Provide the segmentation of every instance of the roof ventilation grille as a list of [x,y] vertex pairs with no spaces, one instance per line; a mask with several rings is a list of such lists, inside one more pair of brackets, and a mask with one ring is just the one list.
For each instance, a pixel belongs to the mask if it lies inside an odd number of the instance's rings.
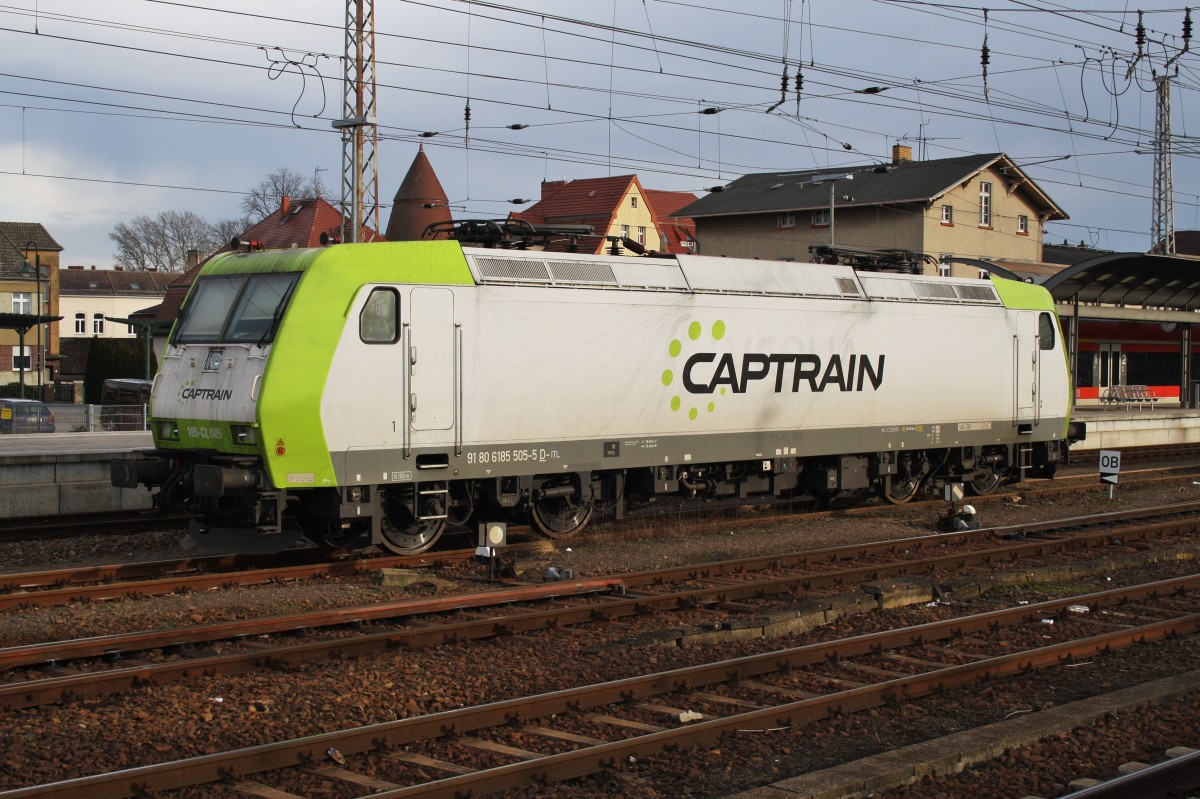
[[995,300],[995,296],[994,291],[991,285],[956,285],[959,298],[966,300],[979,301],[990,301]]
[[853,279],[840,277],[835,279],[838,288],[843,295],[847,295],[862,296],[857,284]]
[[919,282],[914,281],[912,285],[917,296],[922,298],[937,299],[949,299],[953,300],[958,298],[953,284],[947,283]]
[[614,286],[619,284],[611,266],[606,263],[594,263],[567,261],[555,261],[547,263],[552,279],[557,283],[581,283],[609,285]]
[[544,261],[528,259],[479,257],[474,260],[481,278],[502,281],[550,283],[551,278]]

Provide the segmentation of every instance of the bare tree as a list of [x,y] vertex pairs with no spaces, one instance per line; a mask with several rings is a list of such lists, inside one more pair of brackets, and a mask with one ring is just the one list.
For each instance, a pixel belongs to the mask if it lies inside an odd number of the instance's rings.
[[223,244],[227,244],[236,236],[240,237],[246,230],[254,224],[249,215],[236,219],[223,219],[216,222],[213,226],[217,239]]
[[328,199],[328,193],[320,177],[319,170],[315,169],[311,179],[307,179],[302,175],[292,171],[286,167],[281,167],[268,175],[264,180],[245,195],[240,206],[254,222],[260,221],[279,209],[282,197],[286,195],[296,200],[308,200],[320,198]]
[[151,271],[181,272],[187,269],[187,254],[189,250],[199,250],[203,255],[212,252],[223,244],[215,228],[204,218],[190,211],[163,211],[154,216],[139,215],[127,223],[119,223],[109,235],[118,248],[113,258],[116,265],[130,271]]

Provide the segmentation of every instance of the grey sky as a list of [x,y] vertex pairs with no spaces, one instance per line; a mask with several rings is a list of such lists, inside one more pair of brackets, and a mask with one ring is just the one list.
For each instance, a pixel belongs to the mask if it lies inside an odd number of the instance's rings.
[[[1182,48],[1183,9],[1165,4],[1142,6],[1148,37],[1137,60],[1136,15],[1124,0],[1094,0],[1078,11],[1048,0],[988,3],[987,21],[980,6],[885,0],[743,0],[732,13],[713,0],[521,0],[503,7],[476,0],[376,0],[380,199],[390,201],[421,141],[460,217],[499,217],[514,208],[507,199],[537,197],[541,180],[637,173],[647,187],[698,192],[748,172],[859,165],[885,160],[898,139],[929,159],[1004,150],[1072,217],[1048,226],[1046,238],[1122,251],[1149,247],[1155,99],[1153,79]],[[0,220],[42,222],[64,247],[63,264],[110,266],[114,249],[106,234],[119,222],[164,210],[192,210],[213,221],[240,216],[240,194],[279,167],[320,176],[335,191],[341,177],[341,144],[329,122],[341,116],[344,1],[194,0],[0,0]],[[1176,229],[1200,229],[1192,117],[1196,114],[1197,54],[1187,52],[1172,63]],[[987,94],[980,61],[985,34],[989,51]],[[795,89],[798,63],[804,82],[798,103]],[[781,95],[780,80],[786,61],[789,89]]]

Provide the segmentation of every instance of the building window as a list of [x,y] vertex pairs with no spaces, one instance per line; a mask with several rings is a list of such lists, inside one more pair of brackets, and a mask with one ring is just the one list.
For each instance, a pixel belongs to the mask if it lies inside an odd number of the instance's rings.
[[640,225],[638,228],[637,242],[643,245],[647,244],[646,243],[646,227]]
[[32,314],[32,300],[30,292],[14,292],[12,296],[12,312],[16,314]]
[[74,319],[74,332],[81,335],[86,334],[86,313],[76,313]]
[[93,321],[92,330],[93,334],[103,335],[105,331],[105,320],[104,315],[100,313],[93,314]]
[[989,279],[990,275],[990,270],[980,268],[978,272],[978,276],[980,280],[985,280]]
[[830,223],[830,213],[829,209],[812,210],[811,217],[811,225],[814,227],[827,227]]
[[980,214],[979,225],[982,227],[991,227],[992,221],[992,184],[989,182],[981,181],[980,186]]
[[795,216],[794,212],[782,212],[777,215],[777,229],[791,229],[795,227]]
[[1017,218],[1017,235],[1028,235],[1029,231],[1028,220],[1028,215],[1019,215]]
[[12,349],[12,370],[30,370],[32,367],[32,348],[28,346],[23,348],[15,345]]
[[695,252],[696,248],[696,241],[692,239],[688,239],[683,241],[683,246],[691,252]]
[[638,196],[630,196],[630,208],[638,208]]
[[940,263],[938,266],[938,275],[941,277],[951,277],[951,265],[948,263]]
[[132,336],[136,335],[137,332],[132,324],[127,324],[127,335]]
[[941,205],[941,224],[953,226],[953,205]]
[[629,225],[621,225],[621,238],[629,238],[630,229]]

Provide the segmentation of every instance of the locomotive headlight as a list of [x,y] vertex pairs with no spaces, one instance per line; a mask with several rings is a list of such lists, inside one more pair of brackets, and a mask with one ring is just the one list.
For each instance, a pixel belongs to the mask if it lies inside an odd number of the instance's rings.
[[254,428],[246,425],[232,425],[231,430],[235,444],[246,446],[254,446],[257,442],[256,432]]
[[159,439],[168,440],[178,441],[180,438],[180,431],[176,421],[163,419],[156,422],[156,428]]

